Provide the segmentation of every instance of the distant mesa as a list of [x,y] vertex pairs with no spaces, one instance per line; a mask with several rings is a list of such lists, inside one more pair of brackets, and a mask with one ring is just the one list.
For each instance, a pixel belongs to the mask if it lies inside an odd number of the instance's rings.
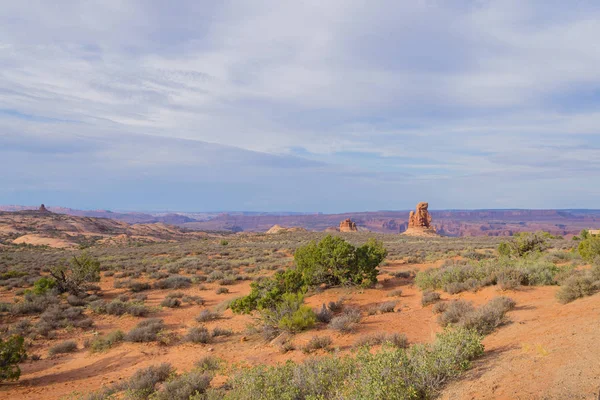
[[340,232],[357,232],[358,230],[355,222],[348,218],[340,222],[339,229]]
[[339,230],[339,228],[332,226],[331,227],[327,227],[324,231],[325,232],[338,232]]
[[436,229],[431,225],[432,219],[430,214],[428,211],[428,202],[421,202],[417,204],[416,211],[410,211],[407,230],[402,234],[412,236],[440,236],[436,231]]
[[300,227],[293,227],[289,228],[280,226],[276,224],[267,231],[266,230],[266,234],[275,234],[291,232],[306,232],[308,231],[304,228]]

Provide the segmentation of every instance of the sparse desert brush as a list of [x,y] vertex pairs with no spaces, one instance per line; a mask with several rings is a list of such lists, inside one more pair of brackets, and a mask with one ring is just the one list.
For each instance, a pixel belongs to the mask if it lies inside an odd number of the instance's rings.
[[333,317],[333,312],[328,309],[325,304],[323,304],[320,310],[319,310],[315,313],[316,319],[319,322],[325,323],[329,323]]
[[328,326],[331,329],[337,330],[341,332],[346,333],[353,332],[357,327],[362,318],[360,310],[356,308],[345,308],[343,313],[337,316],[332,319]]
[[441,297],[439,293],[430,291],[424,291],[422,294],[421,305],[426,306],[430,304],[432,304],[439,301]]
[[162,307],[175,308],[180,307],[181,305],[181,300],[177,298],[171,297],[166,297],[166,298],[162,300],[160,304]]
[[311,353],[317,350],[327,350],[332,343],[332,339],[328,336],[314,336],[302,347],[302,351],[307,354]]
[[290,362],[272,367],[262,366],[240,369],[229,382],[230,388],[222,397],[227,400],[243,400],[258,399],[275,400],[283,398],[332,398],[355,399],[425,399],[434,398],[448,381],[457,377],[470,367],[470,361],[483,354],[482,337],[475,332],[462,329],[447,331],[438,335],[436,341],[430,345],[415,345],[408,349],[387,349],[374,353],[362,349],[356,357],[335,355],[307,359],[304,363],[297,364]]
[[232,330],[227,328],[216,327],[214,328],[213,329],[212,336],[215,337],[221,336],[225,336],[225,337],[233,335],[233,331]]
[[193,397],[197,398],[204,395],[204,394],[210,386],[213,375],[195,370],[173,377],[163,384],[161,389],[153,393],[152,398],[154,400],[187,400]]
[[559,290],[556,294],[558,301],[563,304],[571,302],[577,299],[592,295],[596,293],[600,290],[600,281],[594,279],[593,273],[579,273],[568,278],[561,286]]
[[441,313],[437,321],[443,326],[453,325],[476,331],[481,334],[488,334],[492,332],[499,326],[505,322],[505,314],[515,307],[515,303],[512,299],[502,296],[493,299],[483,306],[476,308],[469,302],[462,300],[457,300],[449,303],[445,311]]
[[215,291],[217,295],[218,294],[225,294],[229,293],[229,289],[225,287],[220,287]]
[[102,389],[87,396],[87,400],[97,400],[113,398],[115,394],[123,392],[128,394],[128,397],[135,399],[146,399],[155,392],[157,384],[164,382],[175,373],[174,369],[169,363],[163,363],[156,366],[152,366],[138,370],[126,381],[113,384]]
[[403,292],[402,289],[398,289],[388,292],[387,296],[390,297],[401,297]]
[[212,372],[217,371],[221,368],[222,360],[214,356],[205,356],[201,358],[194,364],[197,369],[202,372]]
[[212,335],[205,326],[201,326],[199,327],[194,327],[190,328],[186,336],[185,335],[185,340],[194,343],[207,344],[212,342]]
[[154,318],[140,322],[135,328],[134,328],[125,335],[125,340],[131,342],[149,342],[156,341],[158,337],[158,333],[164,329],[165,327],[163,320]]
[[127,286],[132,292],[136,293],[149,290],[151,289],[151,285],[146,282],[130,281]]
[[77,352],[77,343],[74,341],[70,340],[59,343],[53,346],[49,349],[49,355],[52,356],[58,354]]
[[154,283],[154,287],[158,289],[176,289],[187,288],[191,286],[192,282],[190,278],[185,276],[177,275],[172,275],[164,279],[159,280]]
[[213,312],[209,310],[202,310],[198,316],[196,317],[196,321],[201,322],[206,322],[218,319],[222,316],[219,313]]
[[88,346],[91,352],[100,352],[105,351],[113,347],[124,340],[125,334],[119,330],[111,332],[104,336],[100,336],[96,338],[89,342]]
[[376,309],[381,313],[390,313],[395,311],[395,308],[397,304],[397,302],[393,301],[390,301],[379,304]]
[[353,347],[358,348],[366,346],[372,346],[389,344],[398,348],[406,348],[408,345],[408,341],[406,335],[397,333],[388,334],[384,333],[377,333],[369,335],[362,336],[354,343]]
[[442,313],[447,310],[448,306],[448,303],[444,302],[438,302],[434,304],[432,308],[432,312],[435,314],[439,314]]
[[328,303],[328,308],[331,312],[336,313],[340,312],[343,308],[344,299],[339,299],[336,301],[332,301]]

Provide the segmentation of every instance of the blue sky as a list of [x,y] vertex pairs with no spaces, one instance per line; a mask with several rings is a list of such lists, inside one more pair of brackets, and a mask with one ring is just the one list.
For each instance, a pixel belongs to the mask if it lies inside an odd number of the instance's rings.
[[332,212],[412,208],[419,201],[429,201],[431,208],[600,208],[600,16],[599,1],[456,0],[367,1],[345,0],[289,2],[285,1],[59,1],[3,2],[0,14],[0,204],[51,204],[85,209],[215,211],[223,210]]

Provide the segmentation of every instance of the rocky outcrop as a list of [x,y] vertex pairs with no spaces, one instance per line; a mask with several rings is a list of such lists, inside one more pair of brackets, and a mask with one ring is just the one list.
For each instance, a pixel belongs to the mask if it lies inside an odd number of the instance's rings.
[[356,232],[359,230],[358,229],[355,222],[348,218],[340,222],[339,231],[342,232]]
[[432,220],[431,216],[428,211],[428,202],[421,202],[417,204],[416,211],[410,211],[407,230],[402,234],[413,236],[439,236],[435,228],[431,224]]
[[50,213],[50,211],[46,208],[44,204],[41,204],[41,205],[38,210],[40,212],[46,213]]
[[292,232],[307,232],[306,228],[298,227],[287,228],[276,224],[267,231],[265,232],[268,234],[274,234]]
[[431,222],[432,218],[428,211],[428,203],[426,202],[417,203],[416,212],[411,211],[409,215],[408,228],[431,228]]

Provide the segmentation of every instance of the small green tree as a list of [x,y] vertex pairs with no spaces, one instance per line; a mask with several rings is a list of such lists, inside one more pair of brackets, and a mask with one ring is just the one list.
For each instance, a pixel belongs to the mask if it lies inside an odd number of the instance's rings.
[[357,248],[340,237],[333,237],[329,234],[318,243],[312,242],[297,249],[294,256],[296,265],[306,283],[311,286],[322,284],[333,286],[342,284],[347,285],[374,284],[376,280],[378,272],[377,268],[386,257],[387,252],[382,243],[371,238],[365,245]]
[[582,231],[581,229],[580,235],[579,235],[581,239],[588,239],[590,237],[589,230],[585,229],[583,229]]
[[34,294],[38,295],[42,295],[52,289],[56,286],[56,282],[54,279],[46,277],[42,277],[34,282],[34,285],[32,290],[31,290]]
[[4,341],[0,338],[0,382],[7,381],[18,380],[21,372],[18,363],[26,359],[27,357],[24,345],[24,338],[21,336],[15,335]]
[[282,295],[280,303],[279,301],[272,309],[262,309],[261,316],[264,323],[278,329],[284,330],[290,332],[296,332],[311,328],[316,323],[316,316],[314,312],[310,307],[303,304],[304,295],[300,293],[286,293]]
[[87,290],[89,283],[100,281],[100,263],[94,258],[87,253],[83,253],[78,257],[73,257],[68,265],[59,266],[51,269],[50,274],[56,282],[56,286],[61,293],[67,292],[73,294],[77,294]]
[[498,247],[498,251],[501,255],[508,256],[522,257],[532,253],[545,251],[548,247],[548,239],[552,237],[546,232],[537,232],[533,233],[529,232],[521,232],[514,235],[512,240],[509,242],[502,242]]
[[581,241],[578,246],[578,251],[581,256],[585,261],[589,262],[593,262],[596,257],[600,256],[600,237],[594,236],[589,236],[588,238]]

